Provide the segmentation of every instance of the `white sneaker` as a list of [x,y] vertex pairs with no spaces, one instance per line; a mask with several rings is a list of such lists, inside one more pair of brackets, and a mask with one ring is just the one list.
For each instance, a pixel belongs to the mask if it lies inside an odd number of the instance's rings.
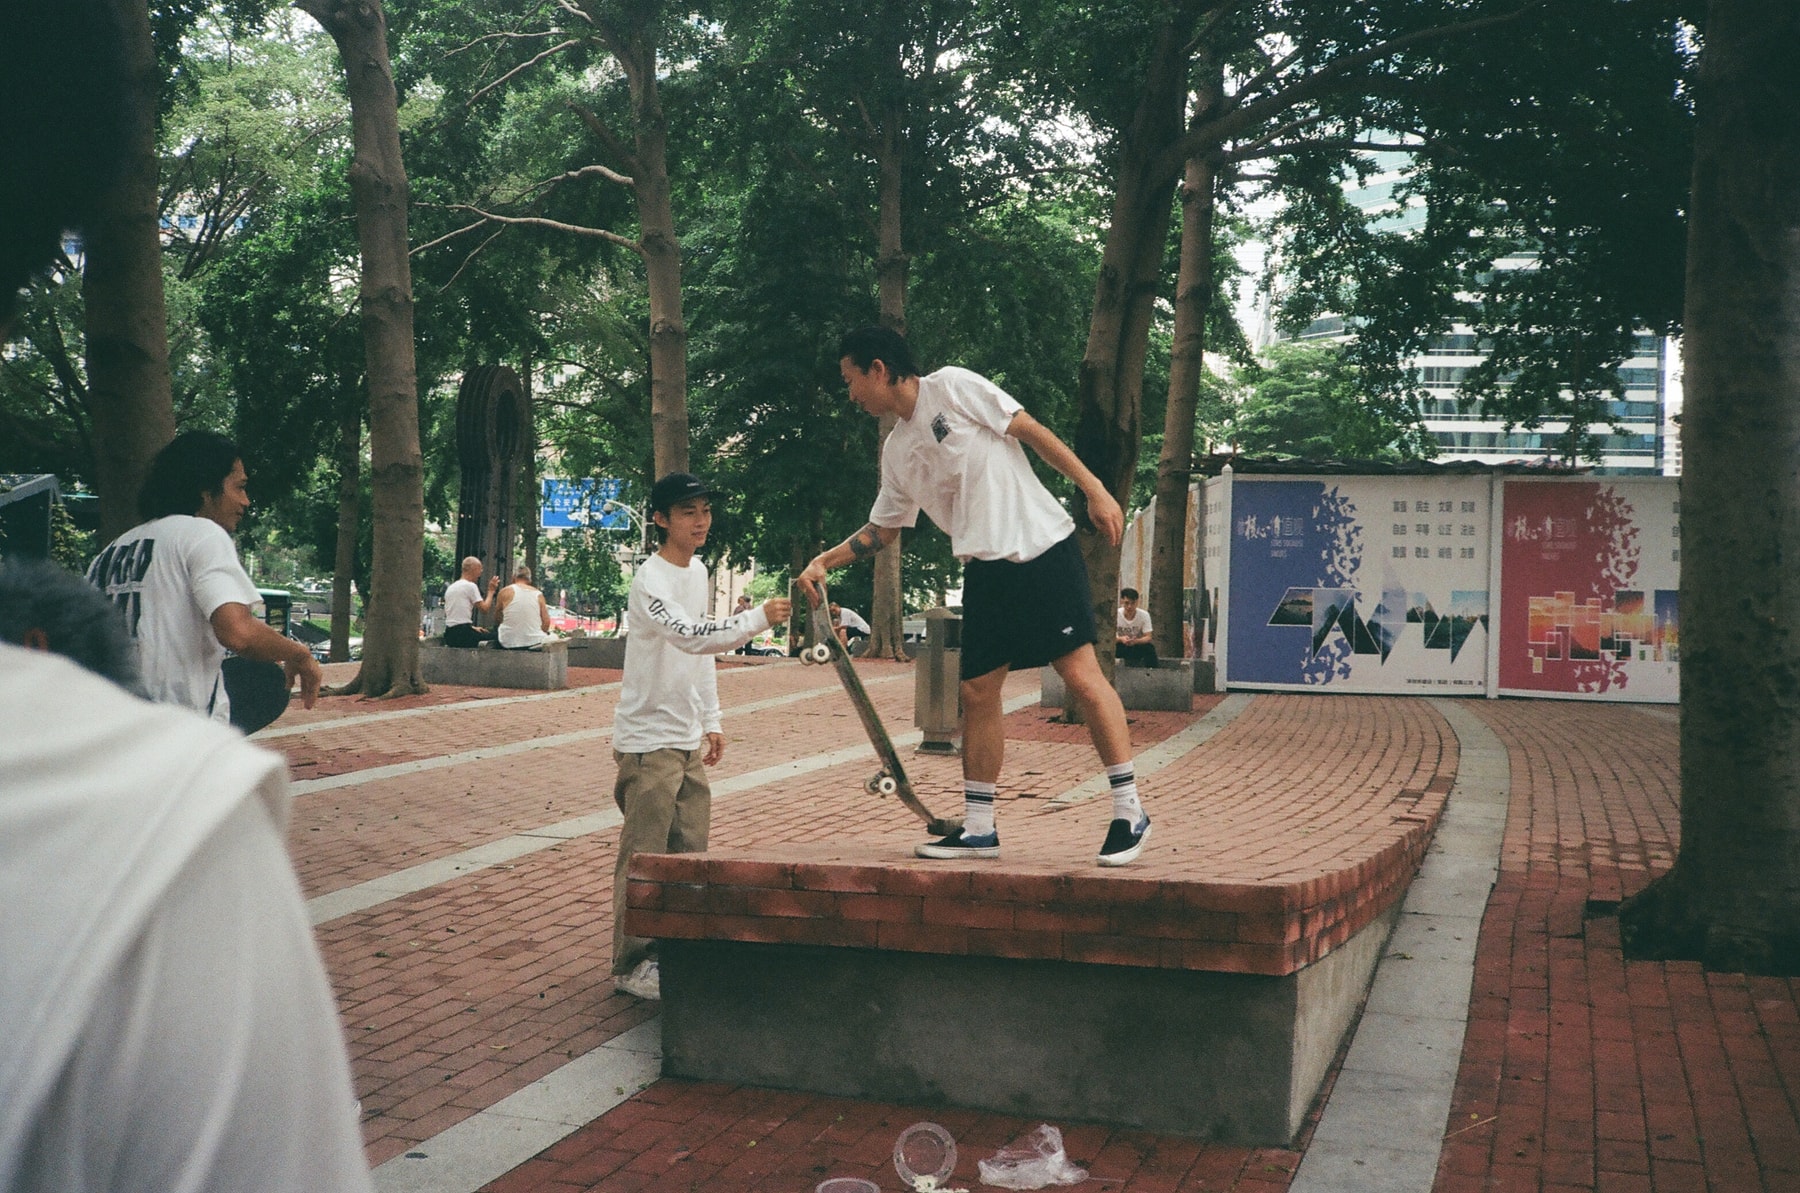
[[631,972],[616,979],[616,988],[641,999],[650,1000],[660,1000],[660,974],[658,962],[650,958],[639,963]]

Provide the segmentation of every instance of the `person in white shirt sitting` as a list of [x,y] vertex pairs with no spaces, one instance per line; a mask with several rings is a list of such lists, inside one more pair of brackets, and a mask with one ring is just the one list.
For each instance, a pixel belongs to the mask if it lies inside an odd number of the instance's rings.
[[1127,666],[1156,667],[1158,662],[1156,650],[1152,642],[1152,625],[1150,614],[1139,606],[1140,595],[1136,589],[1127,587],[1121,590],[1121,600],[1116,619],[1116,661]]
[[521,650],[540,648],[551,636],[552,626],[544,593],[531,584],[533,573],[529,566],[521,565],[515,569],[513,583],[498,592],[497,637],[499,646],[504,649]]
[[[314,707],[324,673],[306,645],[275,630],[251,612],[261,597],[238,559],[232,536],[249,507],[248,481],[239,449],[229,437],[203,429],[180,433],[153,457],[137,501],[143,521],[114,540],[90,564],[86,577],[120,609],[137,650],[144,694],[157,702],[179,704],[250,733],[274,720],[286,707],[290,688],[298,681],[305,708]],[[238,671],[245,685],[232,685],[225,667],[228,652],[252,665]],[[244,698],[234,716],[232,690]]]
[[490,579],[485,599],[478,584],[483,568],[482,561],[471,555],[462,561],[460,578],[447,586],[444,596],[445,623],[444,644],[450,647],[473,648],[493,639],[494,631],[474,624],[474,614],[488,612],[499,584],[499,576]]
[[829,605],[832,623],[841,642],[848,648],[856,639],[867,637],[871,631],[869,623],[853,610],[845,608],[834,602]]

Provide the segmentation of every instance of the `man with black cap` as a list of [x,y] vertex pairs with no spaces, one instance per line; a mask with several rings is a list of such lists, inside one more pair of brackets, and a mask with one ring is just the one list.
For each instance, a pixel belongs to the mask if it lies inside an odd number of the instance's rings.
[[705,851],[710,823],[710,792],[704,768],[718,763],[725,749],[713,656],[728,652],[791,615],[791,602],[781,597],[727,618],[713,619],[708,614],[710,584],[705,564],[696,556],[710,532],[712,488],[696,476],[680,471],[664,476],[652,487],[650,506],[661,544],[633,576],[628,605],[631,632],[627,640],[622,688],[612,738],[617,771],[614,797],[624,817],[614,879],[614,973],[619,988],[642,999],[660,997],[659,973],[651,940],[627,935],[623,927],[628,863],[636,852],[676,853]]

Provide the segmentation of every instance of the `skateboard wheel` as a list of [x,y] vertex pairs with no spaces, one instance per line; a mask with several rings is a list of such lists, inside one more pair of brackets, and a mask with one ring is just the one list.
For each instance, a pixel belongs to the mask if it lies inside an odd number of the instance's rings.
[[824,664],[831,661],[831,654],[828,644],[818,643],[808,649],[806,653],[808,661],[818,664]]
[[883,776],[877,775],[872,777],[865,782],[865,791],[867,794],[874,795],[880,794],[880,786]]
[[891,797],[898,793],[898,784],[893,777],[886,775],[880,775],[873,781],[876,792],[882,796]]

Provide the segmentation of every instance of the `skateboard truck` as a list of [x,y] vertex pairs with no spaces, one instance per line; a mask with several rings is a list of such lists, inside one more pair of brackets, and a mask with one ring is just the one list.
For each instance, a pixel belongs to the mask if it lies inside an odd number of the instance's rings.
[[[835,664],[835,669],[881,764],[881,769],[865,781],[864,788],[868,794],[884,797],[897,797],[924,822],[931,833],[945,837],[961,828],[962,820],[936,817],[921,802],[911,786],[900,758],[868,695],[844,645],[837,637],[835,627],[826,624],[823,640],[803,649],[799,656],[803,664],[816,665]],[[825,585],[819,584],[819,601],[811,607],[814,615],[830,607]]]

